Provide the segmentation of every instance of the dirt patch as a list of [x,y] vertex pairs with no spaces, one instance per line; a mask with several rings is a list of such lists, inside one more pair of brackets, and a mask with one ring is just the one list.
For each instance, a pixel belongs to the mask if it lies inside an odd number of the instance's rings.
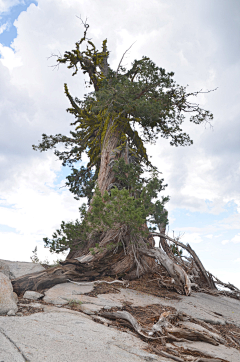
[[22,298],[19,298],[18,305],[18,311],[16,315],[19,316],[27,316],[36,313],[43,312],[43,307],[34,307],[30,305],[34,303],[38,304],[42,304],[41,301],[34,301]]
[[[117,283],[109,284],[104,283],[96,284],[93,291],[84,294],[93,297],[95,297],[100,294],[119,293],[121,289],[126,288],[131,289],[142,292],[159,297],[169,299],[173,299],[177,300],[181,298],[179,298],[179,294],[173,287],[170,289],[163,286],[159,283],[160,277],[158,273],[151,274],[145,275],[136,280],[130,281],[126,281],[125,285]],[[107,278],[106,281],[109,282],[113,281],[115,279]]]

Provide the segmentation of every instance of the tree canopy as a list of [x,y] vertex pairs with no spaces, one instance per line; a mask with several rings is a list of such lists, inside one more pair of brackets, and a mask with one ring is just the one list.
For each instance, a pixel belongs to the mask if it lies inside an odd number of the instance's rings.
[[[158,66],[146,56],[134,61],[129,70],[122,66],[121,61],[116,71],[108,65],[109,52],[107,48],[107,40],[103,41],[100,52],[87,36],[88,25],[86,24],[83,38],[75,44],[75,49],[65,52],[63,57],[57,57],[57,64],[67,64],[68,68],[74,68],[73,76],[77,74],[79,70],[89,75],[89,84],[94,86],[94,90],[85,95],[83,99],[72,96],[66,83],[63,88],[72,106],[66,110],[75,116],[75,121],[71,123],[76,128],[67,136],[59,134],[48,136],[44,133],[38,146],[32,146],[36,150],[45,151],[51,148],[55,148],[55,153],[64,165],[69,165],[72,169],[72,173],[67,178],[67,185],[77,198],[86,196],[91,199],[93,189],[97,179],[101,162],[101,156],[107,131],[117,132],[118,141],[113,156],[121,156],[123,150],[128,146],[129,157],[140,163],[151,166],[150,160],[146,150],[146,144],[155,142],[160,136],[169,140],[171,146],[187,146],[193,143],[189,135],[182,131],[182,125],[186,118],[191,122],[198,124],[211,121],[213,114],[201,108],[199,104],[190,102],[190,98],[202,92],[192,92],[188,93],[186,87],[178,85],[174,80],[174,74]],[[84,152],[89,156],[89,162],[87,167],[75,168],[74,164],[81,159]],[[64,152],[56,148],[61,143],[65,146]],[[85,45],[85,49],[80,48]]]
[[[64,83],[64,90],[71,106],[67,109],[76,119],[71,123],[74,127],[69,136],[59,134],[48,136],[44,133],[38,146],[32,146],[36,150],[45,151],[52,148],[63,164],[71,166],[72,172],[67,178],[66,184],[74,194],[76,198],[87,197],[91,212],[86,214],[86,209],[81,208],[82,222],[68,223],[63,222],[60,229],[53,236],[53,240],[45,239],[45,244],[53,251],[58,252],[80,244],[82,240],[92,235],[93,227],[96,231],[106,231],[106,227],[113,230],[116,224],[121,229],[122,222],[116,220],[125,220],[129,234],[138,227],[140,235],[143,230],[139,227],[145,223],[159,225],[167,222],[167,213],[163,205],[170,199],[166,197],[156,201],[159,192],[164,190],[163,179],[159,179],[157,170],[150,161],[146,148],[147,143],[154,144],[159,137],[169,139],[171,146],[190,146],[193,142],[189,135],[182,130],[182,124],[188,118],[190,122],[197,124],[211,121],[213,114],[201,108],[199,104],[190,102],[191,97],[198,95],[201,91],[188,93],[186,87],[178,85],[174,80],[174,73],[157,66],[151,59],[145,56],[138,60],[134,60],[129,69],[122,66],[122,58],[116,70],[112,69],[108,63],[109,53],[106,39],[102,43],[102,49],[99,51],[91,40],[87,37],[88,25],[84,23],[85,29],[84,35],[75,45],[75,49],[65,52],[63,57],[57,57],[57,64],[67,64],[68,68],[73,69],[73,77],[80,71],[89,75],[89,86],[94,88],[81,99],[71,96],[68,86]],[[76,162],[81,161],[85,152],[89,159],[87,166],[75,167]],[[151,171],[151,177],[147,178],[142,176],[145,170]],[[57,148],[62,144],[66,147],[63,151]],[[119,216],[113,211],[114,207],[119,211]],[[123,214],[117,204],[122,205]],[[137,225],[133,227],[133,219]],[[110,200],[109,193],[113,193]],[[101,222],[96,221],[101,218]]]

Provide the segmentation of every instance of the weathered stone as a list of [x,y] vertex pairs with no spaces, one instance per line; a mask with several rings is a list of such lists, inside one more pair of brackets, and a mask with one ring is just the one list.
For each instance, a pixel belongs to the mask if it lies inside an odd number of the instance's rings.
[[79,306],[79,310],[86,314],[90,315],[94,315],[95,313],[100,311],[102,308],[102,306],[91,304],[82,304],[80,305]]
[[192,293],[191,296],[179,296],[179,300],[167,299],[158,297],[130,289],[121,289],[120,293],[116,294],[99,294],[96,299],[87,296],[83,296],[79,299],[85,303],[86,303],[88,298],[92,298],[88,302],[100,305],[100,303],[107,305],[112,305],[109,303],[126,302],[131,302],[133,306],[145,306],[153,304],[158,304],[175,307],[179,311],[183,312],[194,318],[197,318],[208,323],[223,325],[227,323],[232,323],[240,327],[240,301],[226,296],[215,296],[204,293]]
[[27,305],[30,306],[33,308],[43,308],[43,305],[40,303],[31,303]]
[[41,265],[36,263],[26,262],[12,261],[4,260],[0,259],[0,272],[2,271],[7,275],[6,273],[10,274],[8,275],[10,279],[14,279],[20,277],[20,276],[36,272],[44,271],[46,269]]
[[[145,361],[158,362],[171,362],[171,360],[143,351],[147,348],[148,344],[135,336],[94,322],[87,316],[82,313],[55,308],[56,312],[42,313],[35,314],[21,318],[17,317],[8,318],[4,317],[0,318],[0,330],[4,331],[5,335],[18,346],[18,354],[20,350],[26,361],[37,362],[49,361],[54,362],[67,362],[65,361],[78,362],[100,361],[109,362],[141,362]],[[12,362],[16,360],[11,355],[11,359],[4,356],[4,362]]]
[[16,303],[18,303],[18,297],[16,293],[14,292],[13,291],[13,296]]
[[11,310],[15,312],[13,313],[16,313],[18,309],[13,292],[13,290],[11,282],[8,277],[4,274],[0,272],[0,315],[4,315],[6,314]]
[[43,297],[44,297],[44,295],[40,293],[33,291],[26,291],[23,296],[23,298],[33,300],[37,300]]
[[69,303],[69,301],[73,300],[77,300],[77,301],[81,300],[81,298],[82,294],[91,292],[93,289],[93,285],[78,285],[68,282],[70,283],[63,283],[56,285],[48,290],[45,294],[44,300],[46,303],[50,303],[59,305],[63,305]]
[[6,275],[9,279],[12,279],[13,277],[13,275],[10,271],[10,267],[9,269],[8,263],[7,265],[3,260],[0,260],[0,272],[1,272]]
[[[174,342],[174,345],[193,352],[201,352],[203,353],[210,358],[217,358],[225,360],[230,362],[239,362],[240,360],[240,352],[234,348],[230,348],[220,344],[220,345],[216,346],[203,342],[194,342],[192,341],[191,343],[183,342]],[[173,347],[172,344],[171,347]]]
[[8,311],[7,315],[10,316],[14,316],[17,314],[13,311],[15,310],[12,310]]
[[[18,352],[16,347],[5,335],[0,328],[0,361],[3,362],[26,362],[26,360],[19,350]],[[8,319],[8,323],[10,320],[11,319]]]

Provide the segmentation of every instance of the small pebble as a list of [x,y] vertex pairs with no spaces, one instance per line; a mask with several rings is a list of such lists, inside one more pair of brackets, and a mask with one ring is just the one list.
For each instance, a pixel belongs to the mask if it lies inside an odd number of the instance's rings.
[[7,315],[10,316],[15,316],[16,314],[13,310],[9,310],[11,311],[8,311]]

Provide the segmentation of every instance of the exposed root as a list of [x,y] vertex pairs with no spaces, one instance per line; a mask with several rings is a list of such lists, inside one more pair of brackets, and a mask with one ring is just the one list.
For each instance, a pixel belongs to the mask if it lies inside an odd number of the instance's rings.
[[182,267],[174,262],[164,251],[159,248],[154,248],[149,249],[140,249],[141,253],[149,256],[159,261],[164,267],[168,272],[170,276],[174,279],[174,281],[178,286],[182,286],[184,288],[186,295],[190,295],[191,291],[191,282],[188,275]]
[[79,285],[91,285],[103,283],[109,284],[118,283],[122,284],[126,287],[130,286],[128,281],[114,280],[110,282],[103,280],[98,280],[90,282],[76,282],[69,279],[68,280],[69,282]]

